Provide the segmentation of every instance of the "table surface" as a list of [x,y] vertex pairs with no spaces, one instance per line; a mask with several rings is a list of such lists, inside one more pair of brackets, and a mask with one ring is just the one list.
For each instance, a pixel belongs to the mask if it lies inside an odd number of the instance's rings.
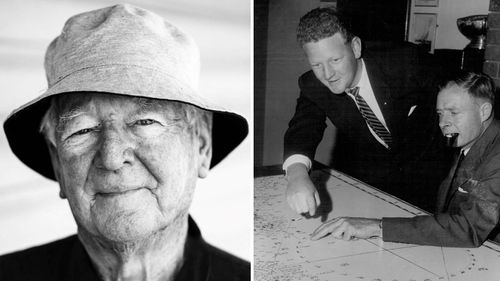
[[255,178],[254,257],[255,281],[296,280],[391,280],[420,280],[424,281],[435,280],[500,280],[500,246],[491,242],[486,242],[479,248],[449,248],[384,242],[379,238],[344,241],[326,237],[317,241],[311,241],[308,236],[325,220],[340,216],[367,217],[410,217],[427,213],[401,200],[329,168],[312,172],[311,177],[321,195],[322,202],[318,216],[308,218],[295,214],[287,205],[285,195],[286,181],[283,175],[270,176]]

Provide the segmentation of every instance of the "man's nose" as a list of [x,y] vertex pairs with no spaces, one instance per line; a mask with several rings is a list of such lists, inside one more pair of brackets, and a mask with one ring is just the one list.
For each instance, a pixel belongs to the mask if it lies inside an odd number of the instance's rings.
[[449,118],[448,114],[443,114],[439,116],[439,127],[442,128],[443,128],[450,125],[451,124],[450,120],[450,116]]
[[125,165],[129,165],[133,163],[134,159],[134,152],[133,143],[124,131],[114,129],[112,130],[105,130],[101,136],[101,140],[99,148],[95,159],[97,167],[108,170],[113,171],[119,170],[121,168]]
[[324,64],[324,69],[325,79],[328,80],[334,76],[335,76],[335,70],[333,66],[329,63],[325,63],[327,64]]

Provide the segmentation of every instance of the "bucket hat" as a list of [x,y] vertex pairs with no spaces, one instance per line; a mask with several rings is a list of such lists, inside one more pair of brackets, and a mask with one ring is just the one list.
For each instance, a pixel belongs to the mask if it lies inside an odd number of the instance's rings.
[[213,112],[212,147],[212,157],[211,168],[217,164],[231,152],[248,135],[248,124],[242,116],[221,107],[203,97],[198,88],[198,81],[200,65],[199,52],[194,40],[181,30],[154,13],[128,4],[123,4],[75,15],[67,21],[60,36],[54,39],[48,47],[45,58],[45,69],[49,87],[43,94],[13,111],[4,122],[4,130],[13,153],[25,164],[45,177],[55,180],[49,153],[44,137],[39,131],[40,123],[50,104],[50,100],[54,95],[87,92],[95,92],[182,102]]

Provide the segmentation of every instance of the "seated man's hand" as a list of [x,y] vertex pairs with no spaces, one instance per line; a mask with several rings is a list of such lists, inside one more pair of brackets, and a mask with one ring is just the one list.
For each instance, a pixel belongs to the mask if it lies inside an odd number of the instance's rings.
[[381,237],[382,233],[381,224],[380,226],[381,219],[364,218],[338,217],[327,222],[323,224],[314,231],[311,235],[311,240],[317,240],[329,234],[331,234],[334,238],[339,239],[348,240],[359,239],[364,239],[374,237]]
[[316,212],[316,210],[320,203],[319,195],[307,172],[305,165],[301,164],[292,164],[287,170],[287,179],[288,181],[286,193],[287,202],[292,209],[299,214],[304,213],[309,213],[309,215],[314,216]]

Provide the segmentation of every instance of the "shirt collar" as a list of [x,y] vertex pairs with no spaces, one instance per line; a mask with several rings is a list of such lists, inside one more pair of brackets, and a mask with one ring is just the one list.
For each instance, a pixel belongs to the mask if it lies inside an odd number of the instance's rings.
[[[369,80],[364,63],[364,62],[361,58],[361,72],[360,79],[356,85],[349,89],[346,89],[346,93],[350,93],[353,88],[357,87],[365,89],[367,89],[367,88],[370,84]],[[361,90],[360,93],[361,97],[362,96],[361,94]]]
[[355,85],[361,88],[365,88],[366,89],[370,84],[367,72],[366,71],[365,64],[362,58],[361,61],[361,74],[360,79],[357,85]]
[[208,275],[210,268],[210,261],[206,249],[207,246],[201,235],[200,231],[194,220],[189,215],[188,228],[188,234],[184,251],[184,263],[174,279],[178,281],[185,280],[191,280],[196,281],[207,280]]

